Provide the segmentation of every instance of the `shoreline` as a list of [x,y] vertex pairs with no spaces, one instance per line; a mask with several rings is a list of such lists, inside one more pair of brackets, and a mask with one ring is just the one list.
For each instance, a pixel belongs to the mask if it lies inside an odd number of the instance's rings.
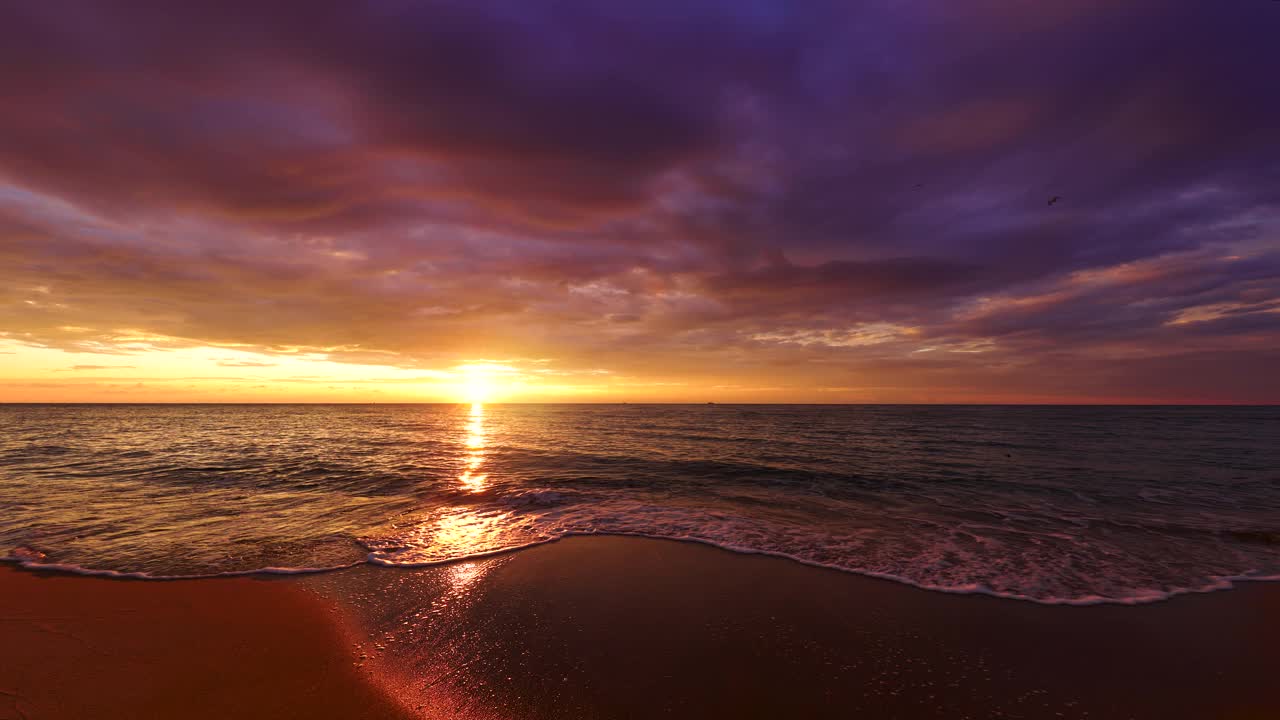
[[708,547],[736,555],[759,556],[782,560],[817,569],[836,572],[872,580],[888,581],[919,590],[947,595],[980,596],[1050,607],[1138,606],[1163,603],[1180,597],[1220,593],[1238,589],[1241,585],[1280,583],[1280,575],[1236,575],[1216,577],[1213,585],[1197,588],[1178,588],[1166,591],[1152,591],[1146,595],[1120,598],[1100,596],[1043,599],[1026,595],[996,591],[984,586],[955,587],[923,584],[895,574],[849,568],[810,560],[786,553],[727,545],[697,538],[671,537],[621,532],[581,533],[569,532],[562,536],[518,546],[461,556],[447,560],[418,563],[394,563],[368,558],[330,567],[273,567],[189,575],[151,575],[146,573],[87,568],[73,564],[45,563],[12,556],[0,558],[0,568],[8,566],[25,571],[119,580],[169,582],[239,578],[304,576],[340,572],[363,567],[375,567],[406,571],[431,569],[507,556],[569,540],[597,538],[630,538],[650,541],[682,543]]
[[[1243,582],[1231,592],[1198,593],[1144,604],[1047,605],[980,594],[946,593],[761,554],[744,554],[701,543],[616,536],[577,536],[491,556],[417,569],[361,565],[325,573],[148,581],[85,576],[0,565],[0,718],[83,717],[68,710],[91,708],[93,717],[457,717],[461,718],[766,717],[964,717],[1115,717],[1260,718],[1280,715],[1268,670],[1280,663],[1280,585]],[[9,707],[17,696],[22,715]]]

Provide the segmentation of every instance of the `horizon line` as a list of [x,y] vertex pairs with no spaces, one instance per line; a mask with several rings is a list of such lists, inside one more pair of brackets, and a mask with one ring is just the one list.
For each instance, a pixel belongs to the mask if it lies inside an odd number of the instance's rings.
[[661,402],[641,401],[521,401],[491,402],[457,401],[366,401],[362,402],[286,401],[275,402],[235,401],[0,401],[0,406],[33,405],[127,405],[146,406],[219,405],[254,406],[359,406],[378,405],[401,406],[442,405],[625,405],[692,406],[720,405],[731,406],[929,406],[971,407],[1280,407],[1280,401],[1248,402],[1028,402],[733,402],[711,401]]

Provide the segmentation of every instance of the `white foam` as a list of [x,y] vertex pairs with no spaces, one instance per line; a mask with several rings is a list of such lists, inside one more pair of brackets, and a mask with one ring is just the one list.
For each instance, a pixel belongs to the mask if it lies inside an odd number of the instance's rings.
[[1203,586],[1136,591],[1131,595],[1119,597],[1088,595],[1076,597],[1041,597],[996,590],[979,583],[951,585],[922,582],[902,575],[819,562],[787,553],[725,543],[686,535],[676,536],[634,532],[594,531],[571,531],[556,537],[440,559],[398,561],[371,551],[365,561],[325,567],[271,567],[210,573],[169,575],[87,568],[72,564],[52,563],[12,556],[0,560],[14,563],[26,569],[117,579],[156,581],[188,580],[261,575],[297,575],[323,573],[347,569],[366,563],[382,567],[407,569],[433,567],[511,553],[554,542],[567,537],[614,536],[696,543],[740,554],[763,555],[787,560],[814,567],[896,582],[929,591],[963,595],[981,595],[1046,605],[1081,606],[1110,605],[1141,605],[1164,601],[1181,595],[1209,593],[1233,589],[1239,582],[1280,582],[1280,574],[1259,575],[1250,573],[1215,577]]
[[154,574],[143,572],[88,568],[73,564],[61,563],[52,563],[11,556],[0,559],[0,561],[13,563],[25,569],[40,571],[61,572],[85,576],[119,579],[162,581],[204,579],[223,577],[239,577],[263,574],[272,575],[298,575],[331,572],[358,566],[362,562],[355,562],[342,565],[325,567],[271,567],[197,574]]
[[572,533],[568,535],[608,535],[642,537],[656,539],[699,543],[742,554],[758,554],[790,560],[804,565],[897,582],[928,591],[967,595],[975,594],[1047,605],[1087,606],[1107,604],[1140,605],[1163,601],[1180,595],[1207,593],[1232,589],[1235,582],[1260,581],[1280,581],[1280,575],[1259,576],[1255,575],[1238,575],[1215,578],[1213,582],[1201,587],[1177,588],[1165,591],[1144,591],[1123,597],[1108,597],[1093,595],[1072,598],[1038,597],[1022,594],[997,591],[980,584],[952,585],[943,585],[920,582],[900,575],[853,568],[814,561],[786,553],[748,548],[692,537],[677,537],[650,535],[635,533]]
[[[919,580],[902,574],[816,561],[797,554],[716,540],[687,533],[671,534],[618,530],[566,530],[545,539],[488,548],[478,552],[426,559],[397,559],[396,554],[370,553],[368,561],[376,565],[407,568],[430,567],[510,553],[556,541],[566,537],[606,536],[639,537],[660,540],[698,543],[741,554],[756,554],[780,558],[809,566],[897,582],[925,590],[953,594],[975,594],[1047,605],[1087,606],[1107,604],[1138,605],[1163,601],[1180,595],[1206,593],[1232,589],[1237,582],[1280,581],[1280,575],[1263,575],[1247,573],[1211,577],[1202,585],[1170,588],[1161,590],[1136,588],[1123,595],[1111,596],[1091,593],[1068,597],[1050,595],[1034,596],[1026,593],[997,590],[981,583],[944,584]],[[411,553],[400,557],[413,557]]]

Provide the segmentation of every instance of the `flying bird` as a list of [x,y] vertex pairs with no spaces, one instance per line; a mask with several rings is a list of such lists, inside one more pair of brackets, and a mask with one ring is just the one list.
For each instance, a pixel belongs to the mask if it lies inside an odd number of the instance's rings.
[[1050,206],[1054,205],[1057,201],[1061,199],[1061,197],[1055,195],[1048,200],[1047,205]]

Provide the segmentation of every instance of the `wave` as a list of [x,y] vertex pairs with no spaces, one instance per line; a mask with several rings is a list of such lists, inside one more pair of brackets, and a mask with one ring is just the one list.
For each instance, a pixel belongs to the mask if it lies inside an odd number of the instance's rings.
[[260,575],[299,575],[324,573],[347,569],[364,564],[360,561],[341,565],[326,567],[271,567],[193,574],[155,574],[139,571],[123,571],[91,568],[69,563],[46,562],[44,554],[29,548],[22,547],[16,549],[7,557],[0,558],[0,562],[9,562],[28,570],[47,572],[58,572],[84,576],[128,580],[166,581],[208,579],[224,577],[238,577]]
[[0,561],[13,563],[27,570],[126,580],[161,581],[193,580],[264,575],[307,575],[341,571],[364,565],[405,570],[439,567],[515,553],[574,537],[626,537],[704,545],[737,554],[773,557],[816,568],[898,583],[926,591],[960,595],[978,595],[1050,606],[1086,606],[1109,605],[1136,606],[1161,602],[1184,595],[1203,594],[1234,589],[1237,583],[1258,582],[1280,582],[1280,574],[1258,574],[1248,573],[1214,576],[1205,584],[1161,590],[1145,590],[1122,596],[1089,595],[1068,597],[1036,596],[994,589],[980,583],[949,585],[924,582],[897,574],[820,562],[784,552],[742,546],[695,537],[619,531],[570,531],[558,536],[515,545],[433,560],[397,561],[373,551],[362,561],[324,567],[271,567],[193,574],[155,574],[144,572],[89,568],[67,563],[53,563],[12,555]]
[[325,572],[361,565],[423,567],[506,553],[572,536],[615,535],[695,542],[739,553],[762,554],[941,592],[986,595],[1054,605],[1141,604],[1190,593],[1224,590],[1241,581],[1276,579],[1280,571],[1280,530],[1272,520],[1280,509],[1280,409],[1074,409],[734,407],[605,407],[500,406],[480,413],[452,407],[322,408],[58,408],[8,417],[0,405],[0,548],[19,547],[7,561],[32,569],[146,581]]

